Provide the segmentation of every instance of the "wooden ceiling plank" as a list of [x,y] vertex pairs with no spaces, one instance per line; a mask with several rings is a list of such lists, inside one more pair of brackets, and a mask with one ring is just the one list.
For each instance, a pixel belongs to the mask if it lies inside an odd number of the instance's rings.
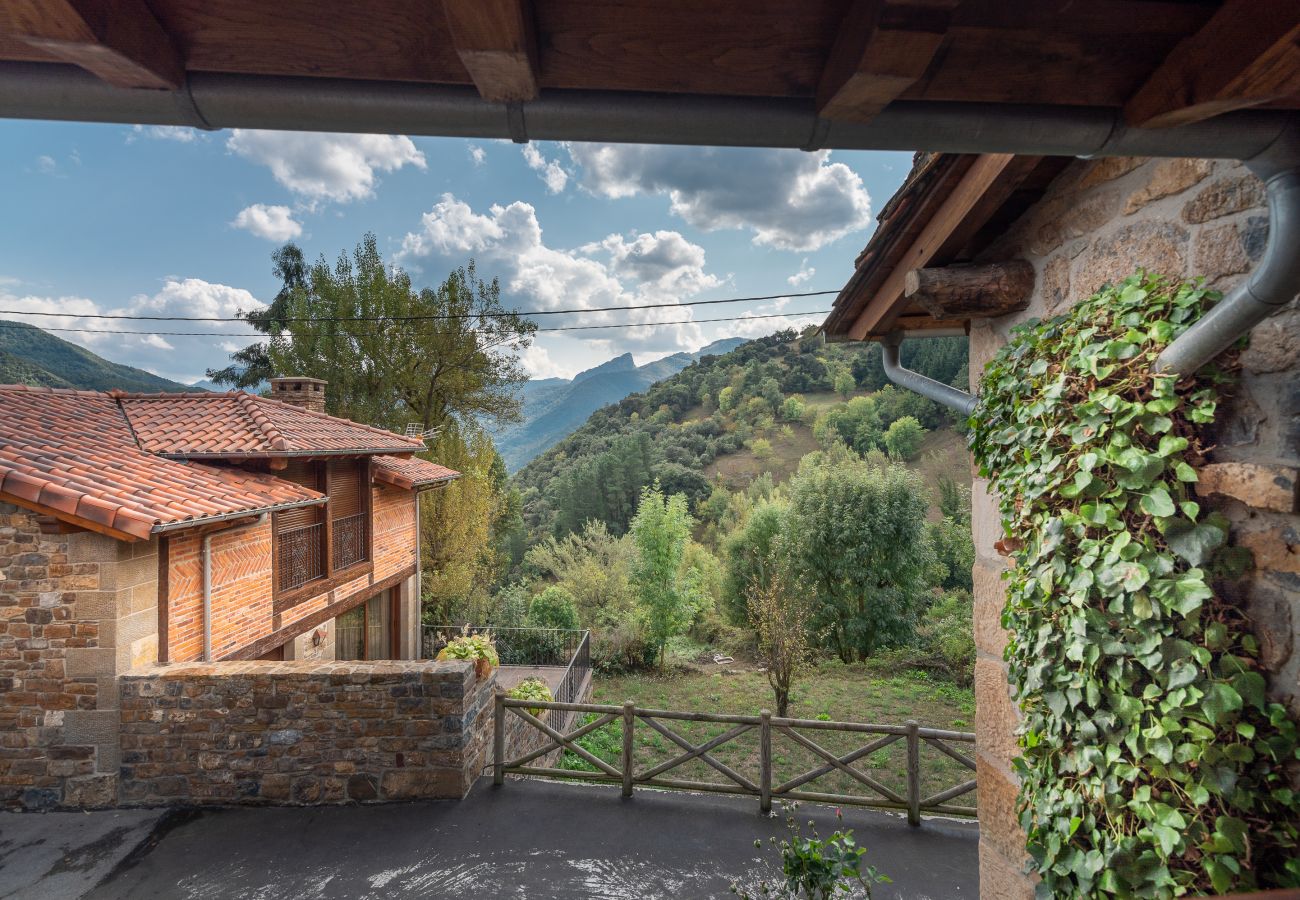
[[1143,127],[1168,127],[1192,123],[1230,111],[1283,99],[1300,92],[1300,4],[1293,0],[1228,0],[1198,32],[1178,44],[1129,100],[1123,109],[1128,124]]
[[184,61],[175,43],[143,0],[0,0],[0,33],[58,59],[77,65],[115,87],[168,90],[178,89],[185,81]]
[[979,157],[949,194],[865,305],[848,332],[849,340],[863,340],[888,328],[901,312],[906,276],[909,270],[923,268],[932,260],[957,251],[1001,205],[1020,183],[1033,172],[1043,158],[1000,154],[986,154]]
[[957,0],[853,0],[832,48],[817,88],[816,104],[819,115],[825,118],[858,122],[868,122],[923,77],[944,41],[950,17]]
[[537,41],[531,0],[443,0],[453,45],[483,99],[492,102],[520,102],[536,99],[539,90]]

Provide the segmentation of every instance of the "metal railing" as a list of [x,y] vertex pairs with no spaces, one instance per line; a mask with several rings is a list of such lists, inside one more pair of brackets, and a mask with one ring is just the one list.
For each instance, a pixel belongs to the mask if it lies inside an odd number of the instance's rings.
[[423,630],[423,658],[433,659],[450,640],[463,634],[490,634],[497,651],[501,666],[533,666],[568,667],[581,650],[585,654],[586,664],[590,668],[589,633],[583,630],[532,628],[499,628],[490,626],[424,625]]
[[278,590],[283,591],[292,589],[324,576],[324,556],[322,551],[323,523],[317,523],[274,534],[277,568]]
[[[636,785],[757,796],[763,813],[770,811],[773,798],[905,810],[909,824],[919,826],[923,813],[976,817],[977,807],[952,805],[951,801],[976,789],[974,778],[923,797],[921,786],[921,747],[926,744],[972,771],[976,761],[952,747],[952,743],[974,743],[974,734],[921,727],[915,720],[897,726],[773,717],[765,710],[758,717],[637,708],[630,700],[622,706],[519,700],[497,695],[494,733],[493,784],[502,785],[506,773],[621,784],[623,795],[631,797]],[[906,741],[906,788],[900,793],[852,764],[899,741]],[[684,751],[673,758],[637,771],[634,758],[636,722],[640,721]],[[712,751],[756,729],[759,737],[759,769],[756,780],[719,761]],[[505,760],[505,718],[507,709],[543,733],[550,742],[513,760]],[[774,784],[773,738],[779,736],[823,762]],[[595,755],[580,744],[579,739],[617,721],[622,727],[622,752],[617,766]],[[663,721],[718,723],[733,726],[723,733],[696,745]],[[848,752],[831,751],[803,731],[846,733],[877,736]],[[565,733],[530,713],[535,709],[595,715],[593,719]],[[528,765],[559,748],[572,753],[595,768],[595,772]],[[704,763],[727,779],[723,783],[664,777],[665,773],[696,760]],[[871,792],[847,793],[810,790],[811,783],[831,773],[847,775],[853,785]]]
[[336,571],[345,569],[363,561],[368,557],[369,544],[368,524],[368,515],[364,512],[356,515],[335,519],[331,522],[333,537],[333,566]]

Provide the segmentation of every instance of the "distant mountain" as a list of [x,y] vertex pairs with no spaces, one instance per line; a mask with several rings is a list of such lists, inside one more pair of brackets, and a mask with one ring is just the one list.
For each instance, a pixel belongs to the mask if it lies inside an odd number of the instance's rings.
[[119,389],[136,392],[177,392],[191,390],[188,386],[160,377],[139,369],[111,362],[79,346],[63,340],[37,328],[0,320],[0,325],[13,325],[19,327],[0,327],[0,383],[96,390]]
[[194,390],[213,392],[223,392],[229,390],[229,388],[219,385],[205,379],[200,379],[190,384],[189,389]]
[[527,381],[522,387],[523,422],[493,430],[493,437],[509,471],[514,472],[576,430],[597,409],[619,401],[681,371],[703,357],[722,355],[745,343],[744,338],[727,338],[712,343],[692,353],[678,353],[638,367],[629,352],[576,375],[573,379],[552,378]]

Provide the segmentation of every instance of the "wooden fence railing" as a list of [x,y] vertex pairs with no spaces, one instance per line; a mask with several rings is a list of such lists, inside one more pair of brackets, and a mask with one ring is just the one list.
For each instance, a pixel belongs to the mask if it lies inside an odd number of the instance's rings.
[[[503,784],[506,773],[621,784],[624,796],[632,796],[636,785],[757,796],[763,813],[770,811],[773,798],[905,810],[909,824],[920,825],[923,812],[976,817],[976,807],[952,805],[951,801],[976,789],[974,778],[923,797],[921,786],[921,746],[926,744],[972,771],[976,767],[973,759],[950,744],[974,742],[974,734],[921,727],[915,720],[899,726],[772,717],[767,710],[756,716],[674,711],[638,708],[630,701],[621,706],[522,700],[496,695],[493,784]],[[899,741],[906,741],[906,789],[897,791],[852,764]],[[759,735],[759,758],[757,780],[720,761],[712,751],[756,729]],[[674,757],[637,771],[634,757],[636,724],[640,721],[683,751]],[[505,715],[514,714],[545,734],[550,743],[515,759],[505,760]],[[773,784],[773,739],[777,736],[812,754],[822,764]],[[595,755],[580,744],[579,739],[616,722],[622,725],[622,752],[617,766]],[[847,753],[830,749],[804,732],[841,732],[875,737]],[[558,731],[529,710],[555,710],[591,714],[594,718],[568,732]],[[528,765],[558,748],[569,751],[595,768],[595,772]],[[712,722],[733,727],[697,744],[664,722]],[[665,777],[668,773],[697,759],[726,778],[724,783]],[[809,790],[813,782],[834,772],[848,777],[853,785],[871,792],[849,793]]]

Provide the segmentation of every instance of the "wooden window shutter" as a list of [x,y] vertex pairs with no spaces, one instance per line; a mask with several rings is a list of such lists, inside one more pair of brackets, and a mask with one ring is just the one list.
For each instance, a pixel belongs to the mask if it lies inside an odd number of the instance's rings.
[[348,459],[344,460],[331,460],[328,467],[328,493],[330,497],[331,517],[335,520],[361,514],[365,509],[362,480],[366,469],[364,460]]
[[[314,463],[298,459],[290,459],[286,468],[272,473],[277,477],[316,490],[320,489],[317,465]],[[314,524],[320,521],[320,506],[307,506],[275,513],[275,526],[278,531],[286,531]]]

